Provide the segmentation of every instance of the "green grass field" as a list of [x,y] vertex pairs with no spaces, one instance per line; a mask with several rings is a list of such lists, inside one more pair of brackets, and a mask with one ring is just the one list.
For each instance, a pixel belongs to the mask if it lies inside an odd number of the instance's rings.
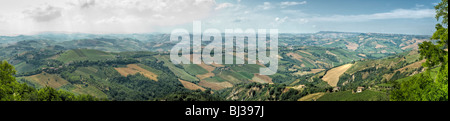
[[223,82],[227,81],[219,77],[215,76],[215,77],[207,78],[203,79],[206,81],[211,82]]
[[137,64],[138,66],[142,68],[151,72],[152,72],[157,75],[161,75],[163,72],[160,70],[155,69],[151,67],[147,66],[143,64]]
[[168,67],[175,75],[183,80],[191,82],[199,82],[199,79],[189,74],[185,71],[184,70],[177,67],[173,64],[170,61],[168,56],[155,56],[158,60],[166,62],[163,64]]
[[208,71],[201,67],[196,64],[182,64],[182,65],[187,73],[188,73],[192,75],[200,75],[208,73]]

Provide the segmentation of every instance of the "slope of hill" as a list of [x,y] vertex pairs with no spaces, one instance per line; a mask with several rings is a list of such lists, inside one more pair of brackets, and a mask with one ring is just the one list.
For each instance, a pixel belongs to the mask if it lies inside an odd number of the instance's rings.
[[312,46],[329,47],[340,48],[349,50],[364,54],[365,55],[370,58],[381,58],[385,56],[396,54],[415,49],[418,49],[418,44],[423,42],[428,41],[431,36],[425,35],[413,35],[393,34],[371,33],[362,33],[340,32],[336,32],[325,31],[312,34],[280,34],[280,45],[293,46],[299,45],[302,46]]
[[144,46],[145,44],[144,43],[138,40],[126,38],[124,39],[117,39],[99,38],[96,38],[92,39],[82,39],[80,40],[66,41],[59,44],[67,48],[74,49],[82,48],[93,49],[104,51],[113,52],[134,51],[138,51],[149,50]]
[[[329,69],[341,65],[351,62],[360,60],[366,58],[358,55],[359,53],[354,52],[343,49],[335,48],[313,47],[308,46],[298,47],[295,46],[293,47],[282,48],[280,51],[280,55],[282,58],[280,61],[280,66],[283,68],[287,68],[286,71],[296,72],[299,75],[303,75],[310,71],[317,72],[321,72],[316,69]],[[288,65],[293,63],[295,65]]]
[[76,61],[83,61],[88,60],[93,61],[110,59],[114,59],[115,57],[115,55],[101,51],[97,50],[87,49],[73,49],[75,50],[70,50],[63,53],[59,55],[55,55],[58,57],[55,59],[65,63]]
[[[353,62],[353,64],[346,64],[346,69],[334,72],[334,71],[343,66],[338,67],[313,75],[298,76],[295,81],[288,85],[282,86],[284,91],[282,91],[277,95],[272,98],[267,97],[270,95],[260,91],[265,88],[252,89],[251,87],[243,88],[247,85],[238,85],[223,92],[222,93],[222,97],[233,100],[259,100],[280,100],[287,99],[282,97],[276,98],[275,97],[283,95],[289,95],[294,98],[292,99],[306,101],[310,100],[327,101],[384,101],[389,100],[388,94],[389,96],[388,90],[392,89],[392,83],[399,79],[408,78],[412,75],[421,73],[423,70],[420,65],[419,55],[418,55],[417,51],[411,51],[402,53],[381,59],[368,59]],[[355,92],[357,87],[365,87],[365,90],[361,93],[352,93],[352,89]],[[294,89],[299,92],[288,94],[289,89]],[[333,73],[341,73],[331,78],[327,76]],[[333,84],[325,83],[330,79],[334,79]],[[337,86],[338,92],[333,92],[335,91],[331,86]],[[256,90],[258,90],[256,94],[252,93]]]
[[349,90],[347,91],[338,92],[332,93],[328,93],[324,95],[317,99],[317,101],[388,101],[389,99],[387,93],[378,91],[366,90],[360,93],[351,93],[353,92]]
[[[115,70],[119,72],[122,76],[134,75],[138,73],[139,73],[152,80],[157,81],[158,81],[157,77],[158,75],[148,70],[144,69],[138,65],[136,64],[128,64],[126,68],[115,68]],[[142,66],[144,66],[143,64]]]
[[13,57],[22,56],[27,53],[29,53],[35,51],[49,51],[47,50],[58,51],[65,50],[65,48],[61,46],[56,46],[52,44],[56,42],[55,41],[47,40],[27,40],[25,41],[19,41],[14,43],[10,43],[6,45],[2,46],[0,46],[0,57],[5,58],[9,58]]
[[36,84],[34,85],[39,85],[39,87],[43,87],[48,86],[56,89],[68,84],[70,83],[66,80],[60,77],[58,76],[60,75],[50,74],[43,72],[43,73],[31,76],[25,77],[26,80],[29,80]]
[[[184,95],[198,89],[205,91],[214,90],[216,96],[229,100],[288,100],[295,101],[308,94],[324,94],[324,99],[331,100],[338,100],[335,95],[347,95],[345,100],[352,100],[359,99],[343,93],[361,86],[372,89],[378,95],[384,84],[390,86],[390,82],[422,72],[421,63],[417,51],[408,51],[415,48],[417,43],[426,40],[427,36],[362,33],[330,32],[321,32],[313,34],[280,34],[279,65],[277,74],[268,76],[258,75],[260,67],[267,66],[262,64],[246,64],[242,65],[216,64],[211,65],[201,64],[193,64],[175,65],[171,62],[167,52],[148,52],[152,51],[167,51],[175,44],[167,41],[168,35],[109,35],[109,37],[95,36],[80,39],[60,41],[42,40],[30,40],[0,45],[1,59],[5,58],[15,66],[22,81],[39,88],[47,85],[56,88],[70,91],[79,94],[87,94],[113,100],[147,100],[162,99],[166,96],[171,99],[178,99],[177,96]],[[333,87],[339,87],[343,94],[325,93],[333,91]],[[339,70],[343,65],[349,68]],[[198,95],[190,95],[202,97],[203,93]],[[369,96],[363,99],[374,99]],[[313,99],[320,97],[312,95]]]
[[355,62],[354,66],[349,69],[341,76],[340,75],[339,81],[337,85],[346,88],[355,88],[358,86],[368,86],[391,81],[410,76],[416,74],[420,73],[424,70],[420,64],[424,62],[421,60],[418,51],[411,51],[392,56],[383,59],[371,60],[366,60]]
[[322,80],[326,82],[331,86],[336,87],[339,80],[339,77],[343,74],[350,68],[351,68],[353,64],[348,64],[338,67],[332,69],[326,72],[327,73],[323,76]]

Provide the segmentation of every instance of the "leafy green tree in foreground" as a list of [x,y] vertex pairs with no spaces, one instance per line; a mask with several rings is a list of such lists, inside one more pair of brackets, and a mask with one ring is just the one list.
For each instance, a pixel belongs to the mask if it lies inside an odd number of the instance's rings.
[[[435,7],[437,13],[436,17],[438,21],[442,18],[442,22],[436,25],[436,31],[433,35],[431,39],[434,40],[439,40],[436,45],[431,42],[425,42],[419,45],[419,49],[422,59],[426,59],[426,61],[422,66],[427,68],[425,72],[418,75],[414,76],[410,79],[400,83],[397,87],[398,89],[394,90],[391,94],[391,100],[398,101],[448,101],[448,36],[448,0],[441,0],[443,1],[436,6]],[[432,75],[431,69],[436,67],[438,68],[438,72]]]
[[38,90],[32,87],[31,87],[24,83],[18,83],[14,76],[16,72],[13,66],[8,63],[9,62],[4,61],[0,63],[0,101],[95,101],[100,100],[88,95],[76,95],[72,93],[66,91],[60,90],[56,90],[50,87],[46,87]]

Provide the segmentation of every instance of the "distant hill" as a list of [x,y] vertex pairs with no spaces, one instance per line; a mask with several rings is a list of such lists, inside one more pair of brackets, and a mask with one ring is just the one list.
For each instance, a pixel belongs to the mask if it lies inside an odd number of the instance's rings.
[[427,35],[413,35],[393,34],[371,33],[364,33],[342,32],[320,32],[312,34],[280,34],[279,41],[280,45],[289,46],[311,46],[330,47],[346,49],[360,53],[367,57],[372,58],[381,58],[386,56],[400,53],[419,48],[418,47],[418,44],[423,42],[428,41],[431,36]]
[[55,54],[56,60],[58,60],[65,63],[76,61],[81,61],[88,60],[93,61],[110,59],[114,59],[115,57],[115,55],[113,54],[98,50],[88,49],[73,49],[75,50],[70,50],[60,54],[56,55]]

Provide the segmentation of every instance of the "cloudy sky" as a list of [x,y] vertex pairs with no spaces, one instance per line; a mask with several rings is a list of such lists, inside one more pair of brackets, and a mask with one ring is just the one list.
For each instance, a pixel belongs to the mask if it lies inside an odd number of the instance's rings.
[[278,29],[283,33],[311,33],[322,31],[367,32],[413,34],[433,34],[434,26],[437,22],[434,16],[436,11],[432,8],[441,0],[1,0],[0,9],[0,35],[33,34],[43,32],[72,32],[101,34],[116,33],[138,33],[165,32],[169,33],[176,28],[192,29],[192,21],[202,21],[202,29],[215,28],[220,30],[237,28],[248,29]]

